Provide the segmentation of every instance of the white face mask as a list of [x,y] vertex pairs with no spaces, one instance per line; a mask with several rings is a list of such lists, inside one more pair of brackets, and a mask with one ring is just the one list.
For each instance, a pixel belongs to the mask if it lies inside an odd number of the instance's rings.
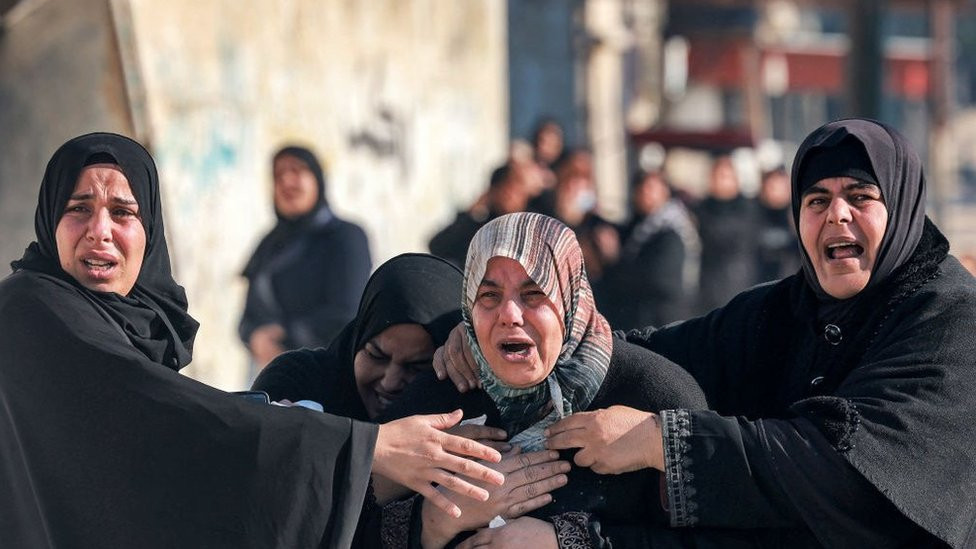
[[595,191],[591,189],[581,190],[576,196],[575,201],[576,208],[581,211],[588,212],[594,209],[596,205],[596,201],[597,197]]

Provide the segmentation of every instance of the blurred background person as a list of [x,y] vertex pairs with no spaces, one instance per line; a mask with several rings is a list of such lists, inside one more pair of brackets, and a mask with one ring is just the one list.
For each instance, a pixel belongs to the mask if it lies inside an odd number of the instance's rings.
[[553,170],[558,161],[562,159],[565,152],[564,131],[560,124],[554,118],[543,117],[536,124],[532,137],[532,144],[534,152],[534,157],[537,163],[546,168]]
[[285,146],[273,156],[273,196],[277,224],[260,242],[243,271],[249,283],[244,311],[239,326],[239,334],[259,369],[284,350],[327,345],[356,314],[359,298],[371,271],[371,260],[367,235],[359,226],[338,218],[329,207],[326,195],[325,176],[318,160],[309,149],[298,146]]
[[697,255],[697,232],[687,210],[679,200],[672,197],[672,189],[662,173],[640,171],[634,175],[631,193],[632,216],[620,229],[620,254],[618,262],[608,269],[604,281],[604,303],[600,306],[614,329],[627,329],[642,326],[660,326],[685,317],[687,313],[687,300],[686,281],[692,254]]
[[592,154],[587,148],[577,148],[566,153],[556,167],[557,184],[551,191],[543,192],[529,210],[554,217],[573,230],[583,251],[584,260],[591,284],[600,304],[602,293],[601,280],[607,267],[615,263],[619,254],[620,243],[616,227],[598,213],[597,188],[594,176]]
[[754,202],[741,194],[738,177],[730,156],[718,156],[712,166],[706,197],[695,207],[701,241],[701,256],[698,295],[698,312],[703,313],[725,304],[730,298],[753,284],[757,225]]
[[779,166],[762,174],[757,202],[758,234],[756,241],[756,283],[780,279],[795,273],[800,267],[799,249],[796,245],[796,235],[791,218],[790,185],[789,176],[784,167]]
[[509,161],[494,170],[491,175],[488,189],[468,210],[459,212],[452,223],[434,235],[427,246],[432,254],[447,260],[459,268],[463,269],[469,243],[474,234],[486,223],[499,216],[525,210],[529,199],[524,182]]

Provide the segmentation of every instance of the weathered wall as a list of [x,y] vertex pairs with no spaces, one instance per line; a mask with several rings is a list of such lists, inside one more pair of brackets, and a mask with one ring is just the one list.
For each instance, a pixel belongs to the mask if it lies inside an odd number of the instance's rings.
[[0,277],[9,272],[9,262],[21,256],[26,246],[34,237],[33,220],[39,186],[47,161],[58,146],[73,136],[92,131],[103,130],[129,133],[131,128],[108,6],[105,0],[77,0],[57,2],[23,2],[5,15],[3,32],[0,36],[0,180]]
[[193,315],[203,323],[189,374],[222,387],[240,388],[247,382],[244,371],[245,355],[235,333],[245,287],[237,275],[260,236],[272,226],[269,155],[276,146],[288,140],[309,143],[329,168],[329,199],[340,214],[365,226],[376,264],[402,251],[426,250],[426,239],[483,189],[491,166],[504,159],[507,134],[504,4],[496,1],[390,0],[172,1],[131,0],[114,2],[116,16],[126,58],[126,76],[137,106],[135,123],[149,143],[160,167],[167,224],[176,277],[187,289]]

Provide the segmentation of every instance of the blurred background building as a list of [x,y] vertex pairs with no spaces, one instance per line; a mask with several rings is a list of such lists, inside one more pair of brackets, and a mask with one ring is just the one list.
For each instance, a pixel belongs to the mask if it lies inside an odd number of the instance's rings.
[[590,147],[602,215],[619,222],[628,215],[628,178],[636,168],[666,168],[675,187],[690,197],[702,196],[714,153],[731,154],[746,193],[756,192],[761,171],[789,161],[801,137],[829,119],[852,115],[875,117],[901,128],[924,155],[931,185],[930,210],[959,252],[976,248],[976,55],[976,11],[970,0],[860,0],[824,2],[777,0],[199,0],[0,0],[0,259],[17,259],[33,235],[33,210],[45,162],[61,142],[80,133],[105,129],[131,135],[146,145],[158,162],[175,276],[187,289],[193,315],[203,323],[189,375],[232,390],[247,385],[245,353],[235,333],[245,290],[239,273],[258,239],[272,224],[270,154],[285,141],[309,144],[327,165],[329,198],[337,212],[368,230],[375,265],[402,251],[425,250],[428,238],[485,191],[491,169],[506,160],[512,140],[527,139],[539,118],[549,117],[561,123],[566,143]]

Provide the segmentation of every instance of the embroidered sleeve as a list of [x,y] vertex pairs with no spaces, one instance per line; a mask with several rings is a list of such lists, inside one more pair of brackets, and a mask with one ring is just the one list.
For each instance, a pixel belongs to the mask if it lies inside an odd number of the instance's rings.
[[589,549],[595,547],[592,542],[588,525],[589,525],[590,515],[584,512],[566,512],[549,518],[554,527],[557,539],[559,549]]
[[666,410],[661,412],[665,471],[665,488],[671,527],[695,526],[698,521],[697,513],[696,492],[692,484],[694,476],[691,470],[692,462],[690,445],[688,441],[692,433],[692,424],[690,415],[687,410]]

